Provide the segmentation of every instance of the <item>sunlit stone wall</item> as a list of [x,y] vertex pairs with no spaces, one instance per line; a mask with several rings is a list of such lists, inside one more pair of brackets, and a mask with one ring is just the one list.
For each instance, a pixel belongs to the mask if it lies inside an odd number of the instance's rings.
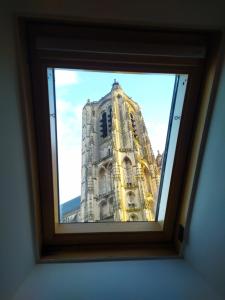
[[155,158],[152,150],[150,141],[138,103],[127,96],[122,89],[118,82],[115,81],[110,92],[97,102],[91,102],[89,99],[83,109],[82,122],[82,178],[80,222],[86,222],[109,221],[149,221],[154,220],[162,159],[160,154]]

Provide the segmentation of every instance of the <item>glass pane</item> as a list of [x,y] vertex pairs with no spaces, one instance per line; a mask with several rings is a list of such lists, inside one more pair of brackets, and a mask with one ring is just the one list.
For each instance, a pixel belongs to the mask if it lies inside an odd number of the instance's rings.
[[[58,178],[60,223],[87,222],[155,221],[157,212],[163,218],[163,209],[157,208],[158,195],[166,197],[166,188],[168,188],[171,174],[169,165],[163,157],[170,157],[170,164],[172,166],[183,102],[180,101],[179,119],[177,115],[176,131],[170,130],[168,134],[168,123],[171,130],[173,124],[175,107],[175,88],[180,77],[173,74],[155,74],[104,72],[77,70],[55,69],[55,97],[58,159]],[[169,154],[169,139],[172,135],[173,147],[170,151],[173,155]],[[160,180],[163,169],[165,185]],[[162,205],[166,206],[166,201],[161,200]]]

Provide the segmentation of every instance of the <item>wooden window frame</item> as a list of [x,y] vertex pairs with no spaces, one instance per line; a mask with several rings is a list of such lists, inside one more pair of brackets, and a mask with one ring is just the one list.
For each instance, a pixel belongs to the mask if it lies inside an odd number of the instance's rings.
[[[37,246],[37,260],[42,262],[51,261],[63,261],[142,258],[157,257],[177,257],[182,255],[182,243],[181,232],[187,223],[195,184],[197,179],[198,163],[201,158],[201,146],[206,135],[208,121],[213,101],[212,90],[219,50],[221,36],[220,32],[194,31],[178,31],[126,26],[111,26],[78,22],[29,18],[20,18],[18,20],[18,46],[20,58],[20,74],[25,122],[28,140],[29,158],[31,174],[32,194],[34,201],[34,215]],[[58,213],[56,207],[58,207],[57,173],[52,152],[52,141],[49,117],[49,103],[47,73],[47,67],[58,68],[75,68],[99,70],[133,71],[159,73],[188,74],[188,82],[176,150],[165,218],[163,226],[160,222],[151,222],[148,230],[136,230],[137,224],[133,223],[112,225],[119,230],[108,230],[106,224],[81,224],[88,230],[74,233],[74,227],[78,224],[57,224]],[[130,229],[124,230],[125,226]]]

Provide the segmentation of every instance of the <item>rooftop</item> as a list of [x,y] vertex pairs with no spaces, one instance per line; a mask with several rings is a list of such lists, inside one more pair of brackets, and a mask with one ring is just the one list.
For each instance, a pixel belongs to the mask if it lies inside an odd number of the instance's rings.
[[69,213],[70,212],[74,211],[80,208],[80,203],[81,197],[79,196],[76,197],[60,205],[60,214],[61,216]]

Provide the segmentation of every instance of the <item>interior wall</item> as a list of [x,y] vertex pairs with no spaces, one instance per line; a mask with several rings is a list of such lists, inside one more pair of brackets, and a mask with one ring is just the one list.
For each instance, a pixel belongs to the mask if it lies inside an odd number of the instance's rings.
[[[80,299],[84,299],[82,292],[90,298],[91,292],[86,285],[86,281],[91,285],[99,283],[99,289],[94,290],[95,297],[106,291],[119,298],[120,293],[137,296],[134,287],[140,291],[141,299],[147,299],[153,290],[155,295],[167,296],[167,294],[174,299],[216,299],[210,290],[197,275],[182,262],[171,261],[166,263],[158,261],[144,262],[132,262],[102,263],[90,264],[78,264],[34,266],[34,253],[32,237],[32,215],[30,207],[29,174],[27,167],[27,160],[19,92],[19,77],[17,70],[15,39],[15,16],[19,14],[57,16],[66,16],[74,19],[91,20],[113,23],[147,24],[147,25],[196,28],[217,28],[225,26],[224,13],[225,2],[223,0],[203,1],[192,0],[184,2],[176,0],[164,1],[143,0],[137,1],[120,0],[109,1],[106,6],[105,1],[55,0],[23,0],[17,1],[9,0],[1,3],[0,16],[0,34],[1,38],[0,53],[0,121],[1,139],[0,156],[1,164],[0,171],[1,197],[0,220],[1,226],[0,269],[1,277],[0,298],[5,300],[10,299],[23,281],[27,278],[18,293],[18,299],[27,299],[21,295],[31,295],[30,285],[34,287],[34,292],[29,299],[33,299],[34,294],[42,295],[44,299],[51,299],[48,294],[59,298],[54,291],[55,289],[60,295],[66,294],[68,289],[69,295],[79,293]],[[197,195],[198,203],[195,208],[198,214],[193,220],[194,224],[191,231],[209,224],[209,219],[214,220],[222,198],[212,196],[217,205],[210,204],[205,219],[199,222],[198,217],[206,207],[201,201],[201,197],[205,198],[207,196],[202,192]],[[189,244],[187,255],[189,261],[201,271],[209,274],[210,263],[205,270],[198,262],[198,258],[201,251],[198,242],[198,236],[195,234]],[[207,161],[215,158],[222,134],[216,138],[211,135],[211,144],[208,148]],[[219,171],[213,166],[215,179],[219,173],[218,181],[214,180],[217,190],[224,195],[221,166],[218,155],[216,159]],[[211,231],[207,234],[215,243],[214,248],[221,244],[221,234],[217,231],[218,239]],[[217,136],[216,124],[222,116],[219,111],[222,105],[220,102],[212,129]],[[203,191],[209,179],[203,176],[199,182]],[[217,273],[214,266],[215,282],[222,272]],[[208,162],[206,171],[210,172],[210,162]],[[217,263],[224,259],[220,253]],[[218,287],[221,287],[222,281],[218,278]],[[215,254],[211,248],[207,255]],[[220,217],[218,224],[222,225],[222,217]],[[157,284],[161,279],[161,287]],[[185,298],[187,293],[191,298]],[[222,150],[219,154],[222,158]],[[144,287],[141,291],[139,287]],[[208,256],[204,258],[209,260]]]
[[86,0],[83,1],[79,0],[66,0],[62,1],[58,0],[19,0],[8,0],[2,4],[9,12],[34,14],[60,16],[70,17],[83,20],[90,19],[98,21],[118,23],[145,24],[157,26],[164,26],[168,25],[173,27],[175,26],[193,28],[199,27],[204,28],[217,28],[225,24],[224,16],[225,4],[223,0],[197,0],[182,1],[176,0],[159,0],[155,1],[151,0],[142,0],[136,1],[122,0],[107,1],[107,6],[104,0],[94,0],[96,1]]
[[1,235],[0,244],[0,299],[7,300],[13,295],[18,286],[30,272],[34,265],[34,261],[30,207],[30,203],[29,184],[27,168],[27,162],[21,117],[21,109],[19,101],[19,94],[18,81],[16,69],[15,50],[15,40],[13,36],[13,21],[0,14],[1,23],[0,28],[1,43],[0,48],[0,135],[1,139],[0,146],[0,228]]
[[186,246],[185,257],[194,267],[198,271],[205,277],[207,281],[214,285],[215,289],[225,298],[225,210],[225,184],[224,180],[225,160],[225,71],[225,60],[224,58],[222,72],[219,84],[219,88],[217,93],[215,107],[212,117],[204,155],[201,168],[200,176],[198,182],[198,188],[195,196],[194,205],[188,241]]
[[94,300],[105,299],[109,300],[120,299],[124,299],[135,300],[139,299],[146,300],[152,299],[157,300],[167,299],[168,300],[197,300],[201,299],[208,300],[221,300],[199,275],[182,260],[154,260],[150,261],[134,261],[83,263],[57,264],[38,265],[20,288],[13,300],[47,300],[51,299],[58,300],[65,299]]

